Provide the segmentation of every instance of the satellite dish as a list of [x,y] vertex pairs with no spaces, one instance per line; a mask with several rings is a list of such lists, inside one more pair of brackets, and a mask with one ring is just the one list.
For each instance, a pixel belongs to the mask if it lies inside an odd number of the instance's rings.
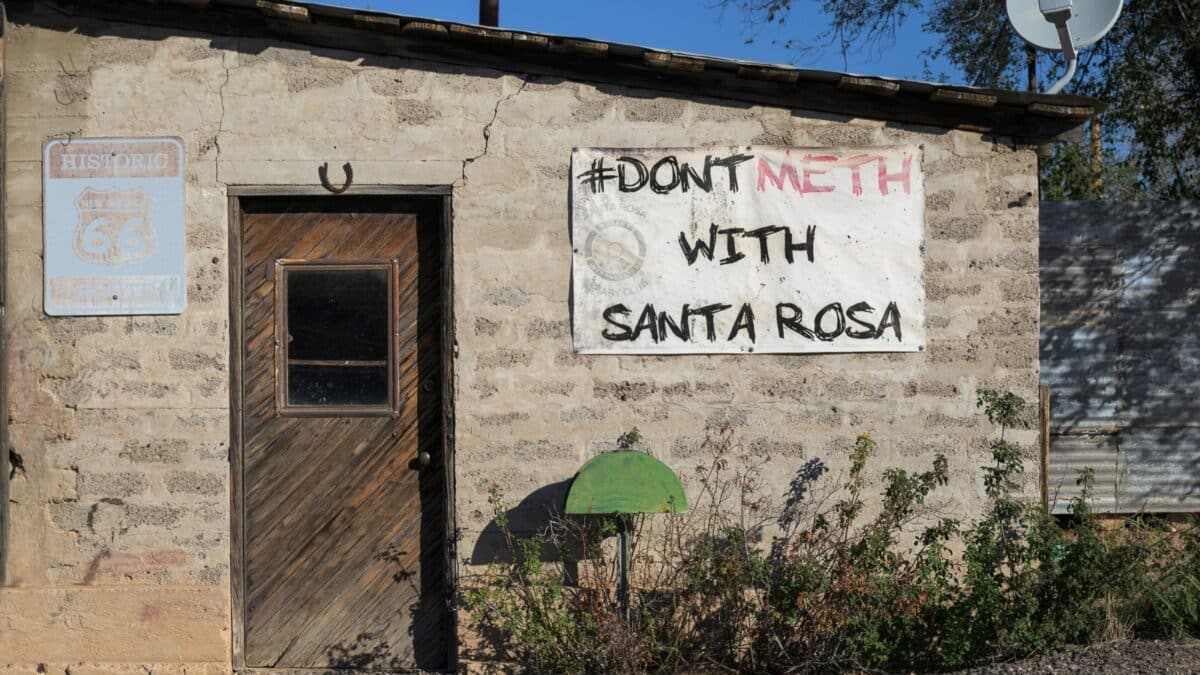
[[1122,0],[1006,0],[1006,12],[1016,32],[1025,40],[1035,47],[1049,51],[1062,51],[1068,60],[1068,72],[1046,92],[1052,94],[1058,93],[1074,76],[1077,63],[1076,50],[1092,45],[1111,30],[1119,16],[1122,8]]
[[[1072,4],[1070,17],[1067,21],[1067,26],[1070,31],[1072,47],[1079,49],[1092,45],[1112,29],[1123,7],[1121,0],[1082,0]],[[1057,28],[1041,11],[1037,0],[1006,0],[1006,12],[1017,33],[1026,41],[1043,50],[1058,51],[1062,50]]]

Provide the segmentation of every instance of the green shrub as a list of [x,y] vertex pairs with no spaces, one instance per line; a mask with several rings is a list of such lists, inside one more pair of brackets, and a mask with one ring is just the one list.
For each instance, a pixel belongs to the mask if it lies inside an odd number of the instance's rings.
[[[755,462],[741,453],[728,428],[704,441],[710,460],[696,469],[693,486],[699,492],[688,513],[633,518],[631,613],[627,622],[616,612],[615,570],[602,542],[616,531],[613,521],[555,518],[547,532],[529,538],[512,535],[499,493],[492,496],[496,527],[503,535],[510,562],[498,562],[467,582],[463,602],[483,641],[481,657],[514,662],[533,672],[669,672],[726,670],[746,672],[817,672],[863,670],[950,670],[1017,658],[1068,644],[1133,636],[1200,637],[1200,531],[1190,526],[1179,531],[1155,518],[1128,519],[1122,527],[1108,527],[1089,507],[1094,476],[1087,470],[1078,479],[1082,489],[1063,521],[1018,498],[1023,470],[1021,452],[1006,436],[1020,422],[1025,402],[1013,394],[981,389],[977,403],[998,430],[983,477],[988,507],[978,519],[965,525],[930,512],[928,499],[949,481],[947,460],[939,455],[927,471],[914,473],[894,468],[883,471],[878,496],[867,499],[867,471],[877,446],[866,433],[856,439],[845,476],[834,492],[813,498],[827,471],[811,460],[794,479],[786,501],[776,509],[763,494],[762,473],[770,458]],[[619,447],[631,449],[641,437],[635,429],[619,438]]]
[[950,669],[1023,656],[1071,644],[1138,636],[1171,636],[1199,635],[1194,611],[1198,606],[1197,559],[1178,545],[1164,529],[1133,518],[1119,528],[1106,527],[1090,507],[1094,475],[1090,469],[1082,471],[1077,481],[1082,491],[1071,503],[1065,526],[1038,505],[1030,505],[1013,497],[1022,468],[1019,450],[1005,440],[1004,430],[1016,424],[1024,404],[1017,396],[984,390],[978,398],[989,419],[1001,427],[1000,437],[992,443],[993,465],[985,468],[985,484],[991,508],[963,534],[962,575],[951,592],[954,601],[948,605],[937,666]]
[[489,499],[495,514],[494,523],[504,538],[512,562],[494,565],[484,581],[469,588],[463,598],[477,624],[486,628],[482,634],[494,646],[493,657],[522,663],[538,672],[584,672],[597,665],[588,646],[594,644],[598,636],[599,626],[605,607],[587,607],[586,596],[576,593],[564,583],[560,571],[542,563],[541,559],[545,543],[557,545],[556,541],[547,541],[540,537],[515,537],[511,531],[499,491],[493,487]]
[[877,446],[865,433],[856,440],[842,497],[826,512],[818,512],[801,527],[786,532],[775,541],[764,605],[758,626],[759,637],[753,665],[785,664],[802,669],[880,667],[896,661],[916,661],[929,648],[930,622],[936,617],[928,611],[936,606],[950,579],[951,570],[945,544],[956,528],[951,520],[925,528],[914,548],[902,545],[901,536],[933,490],[948,483],[947,461],[939,455],[930,471],[914,475],[899,469],[886,470],[878,514],[864,520],[863,473]]

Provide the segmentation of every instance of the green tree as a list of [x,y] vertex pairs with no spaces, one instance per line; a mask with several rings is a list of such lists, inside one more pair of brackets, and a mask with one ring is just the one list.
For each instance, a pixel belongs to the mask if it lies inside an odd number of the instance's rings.
[[[1098,97],[1109,107],[1090,124],[1083,141],[1059,143],[1053,156],[1042,163],[1042,192],[1045,199],[1200,199],[1200,0],[1127,0],[1121,17],[1110,34],[1081,55],[1078,74],[1064,92]],[[929,77],[956,77],[971,85],[1042,91],[1063,71],[1062,57],[1030,50],[1013,30],[1005,15],[1004,0],[817,0],[829,22],[811,42],[787,41],[800,51],[835,49],[844,52],[865,48],[886,49],[892,45],[896,29],[906,21],[920,20],[924,30],[938,37],[937,45],[924,52]],[[771,25],[786,29],[796,3],[791,0],[721,0],[722,6],[740,9],[751,25]],[[932,73],[931,63],[948,62],[956,73]]]

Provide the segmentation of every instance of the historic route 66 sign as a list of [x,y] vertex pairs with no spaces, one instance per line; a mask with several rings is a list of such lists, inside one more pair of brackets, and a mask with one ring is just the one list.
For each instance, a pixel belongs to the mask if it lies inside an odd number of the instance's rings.
[[127,138],[123,139],[56,139],[46,142],[43,153],[45,265],[45,311],[52,315],[179,314],[186,305],[184,262],[184,149],[178,138]]

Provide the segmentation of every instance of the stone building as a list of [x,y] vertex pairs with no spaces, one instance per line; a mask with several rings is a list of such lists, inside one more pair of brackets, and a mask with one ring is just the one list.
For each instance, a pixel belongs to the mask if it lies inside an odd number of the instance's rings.
[[[685,475],[706,434],[729,423],[747,453],[769,456],[778,490],[805,460],[818,457],[836,471],[857,432],[872,429],[886,464],[924,468],[939,451],[950,457],[953,504],[968,516],[982,501],[980,473],[991,429],[974,408],[976,387],[1003,387],[1034,401],[1038,382],[1038,253],[1037,150],[1080,125],[1098,105],[1089,99],[953,87],[714,59],[593,41],[266,0],[9,0],[3,35],[3,209],[7,442],[0,598],[0,662],[11,672],[223,672],[242,667],[395,669],[452,667],[461,641],[448,600],[455,579],[481,560],[490,483],[525,506],[562,499],[561,486],[584,461],[636,425],[651,452]],[[923,147],[922,350],[887,353],[580,354],[573,349],[570,205],[572,148],[703,148],[736,146],[810,148]],[[71,242],[49,235],[52,175],[43,158],[84,149],[95,139],[154,139],[183,169],[182,265],[186,305],[175,313],[47,312],[47,298],[101,308],[103,283],[60,293],[47,285],[48,264],[71,252]],[[387,339],[364,345],[339,337],[345,325],[386,326]],[[87,203],[112,210],[142,198],[107,194]],[[1033,451],[1036,433],[1018,436]]]

